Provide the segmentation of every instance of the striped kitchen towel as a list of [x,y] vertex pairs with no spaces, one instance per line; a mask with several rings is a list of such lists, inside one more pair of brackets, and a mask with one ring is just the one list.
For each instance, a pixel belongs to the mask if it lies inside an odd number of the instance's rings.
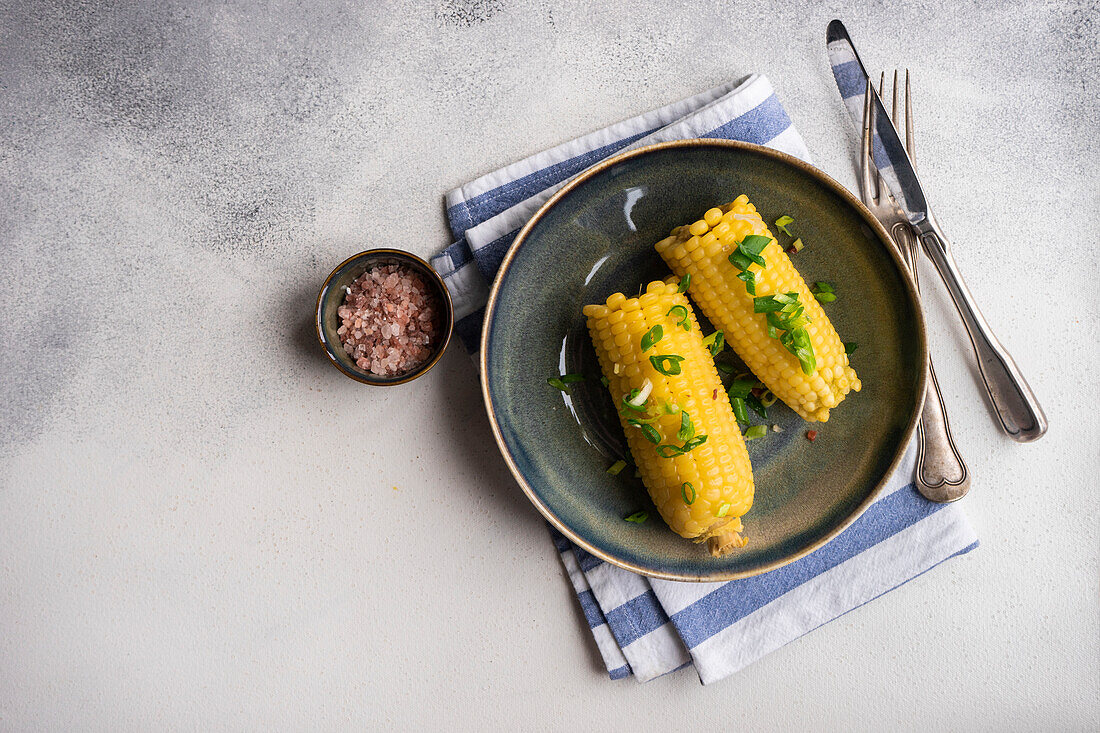
[[[913,578],[949,558],[975,548],[978,541],[959,506],[927,503],[913,488],[914,452],[912,446],[881,497],[846,531],[815,553],[777,570],[753,578],[723,583],[684,583],[648,579],[599,560],[552,530],[553,539],[612,679],[633,676],[642,682],[691,664],[704,684],[721,679],[764,655]],[[534,211],[572,176],[618,152],[656,142],[694,137],[732,139],[766,145],[808,160],[808,151],[765,77],[754,75],[738,83],[725,85],[579,138],[482,177],[447,194],[448,215],[456,241],[431,261],[446,281],[454,299],[456,331],[471,355],[477,351],[488,287],[515,236]]]

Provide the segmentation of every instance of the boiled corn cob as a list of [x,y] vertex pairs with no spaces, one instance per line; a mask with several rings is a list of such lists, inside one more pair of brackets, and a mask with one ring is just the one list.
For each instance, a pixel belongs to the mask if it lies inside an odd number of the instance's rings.
[[[691,274],[689,294],[757,378],[781,400],[807,421],[827,421],[830,409],[839,404],[850,390],[860,391],[861,383],[848,361],[844,346],[825,313],[748,198],[742,194],[729,204],[708,210],[700,221],[674,229],[670,236],[657,243],[655,248],[677,275]],[[813,355],[801,360],[775,336],[769,334],[768,314],[754,312],[754,296],[739,275],[743,271],[728,259],[749,234],[773,239],[759,254],[767,266],[752,263],[747,269],[753,273],[755,297],[796,294],[809,322],[804,328]]]
[[[667,524],[680,536],[706,543],[716,557],[743,545],[741,517],[751,508],[754,491],[753,476],[745,443],[689,302],[673,282],[651,282],[644,295],[632,299],[616,292],[602,305],[587,305],[583,310],[603,374],[619,414],[633,458],[652,499]],[[683,357],[682,361],[660,359],[664,356]],[[660,338],[656,338],[655,327],[660,327]]]

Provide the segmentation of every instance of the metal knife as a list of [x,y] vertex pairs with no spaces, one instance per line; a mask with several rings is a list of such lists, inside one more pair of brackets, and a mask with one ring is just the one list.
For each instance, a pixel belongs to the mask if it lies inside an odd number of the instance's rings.
[[[881,174],[916,233],[926,254],[932,261],[942,278],[967,330],[989,398],[1005,432],[1016,441],[1025,442],[1041,438],[1048,428],[1047,419],[1033,392],[1008,352],[995,337],[964,282],[951,252],[952,245],[936,221],[904,145],[876,92],[871,103],[876,106],[875,123],[876,144],[874,158]],[[862,120],[863,95],[867,87],[867,73],[843,24],[834,19],[827,28],[827,47],[836,82],[853,116],[853,90],[858,88],[858,120]]]

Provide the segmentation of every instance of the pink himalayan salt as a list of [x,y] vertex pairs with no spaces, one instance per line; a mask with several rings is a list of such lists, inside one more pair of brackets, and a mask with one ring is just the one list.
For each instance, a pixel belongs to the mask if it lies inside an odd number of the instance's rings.
[[434,294],[419,273],[401,265],[382,265],[368,270],[348,288],[344,303],[336,310],[341,323],[337,331],[345,350],[359,368],[379,376],[394,376],[410,372],[428,359],[438,328],[437,307]]

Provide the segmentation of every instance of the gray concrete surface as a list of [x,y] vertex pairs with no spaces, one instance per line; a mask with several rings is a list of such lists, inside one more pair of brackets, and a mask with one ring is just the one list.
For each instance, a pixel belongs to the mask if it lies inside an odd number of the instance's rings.
[[[1098,359],[1098,14],[1095,2],[895,3],[445,0],[346,4],[7,2],[0,13],[0,613],[0,728],[20,730],[261,729],[403,729],[1076,730],[1100,726]],[[942,293],[928,298],[933,348],[959,441],[976,474],[967,508],[984,545],[707,689],[687,670],[645,685],[608,681],[539,520],[510,480],[489,434],[470,366],[456,348],[428,378],[396,391],[367,390],[328,367],[312,339],[310,313],[318,284],[334,263],[362,248],[391,244],[427,256],[448,242],[440,195],[471,177],[598,127],[756,70],[768,74],[822,168],[852,186],[855,142],[825,61],[823,30],[833,16],[844,18],[869,64],[913,70],[921,168],[974,292],[1046,406],[1052,430],[1040,443],[1020,447],[999,434],[982,402],[964,338]]]

